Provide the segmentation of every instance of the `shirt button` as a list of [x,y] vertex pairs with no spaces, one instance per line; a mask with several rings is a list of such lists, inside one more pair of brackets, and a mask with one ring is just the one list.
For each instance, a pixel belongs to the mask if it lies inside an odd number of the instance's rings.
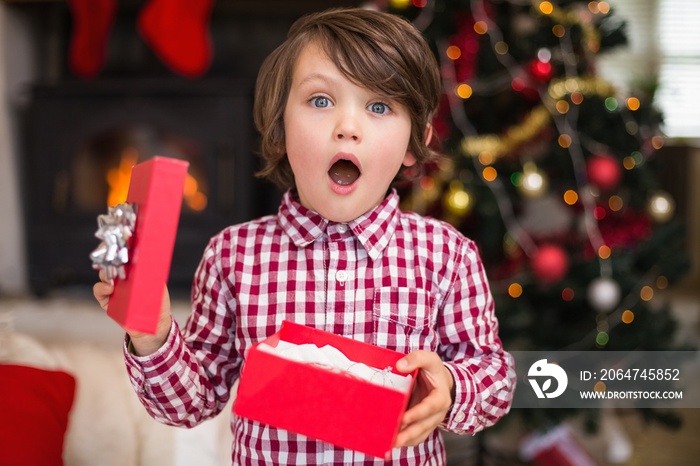
[[340,282],[345,282],[347,279],[347,273],[343,270],[339,270],[341,271],[337,271],[335,275],[336,280]]
[[464,421],[465,417],[466,417],[464,413],[463,412],[459,412],[455,415],[454,420],[456,422],[460,422]]
[[140,374],[140,371],[136,368],[132,367],[131,369],[130,367],[130,371],[133,378],[138,379]]
[[347,225],[343,224],[339,224],[337,228],[338,232],[342,234],[346,232],[348,228]]

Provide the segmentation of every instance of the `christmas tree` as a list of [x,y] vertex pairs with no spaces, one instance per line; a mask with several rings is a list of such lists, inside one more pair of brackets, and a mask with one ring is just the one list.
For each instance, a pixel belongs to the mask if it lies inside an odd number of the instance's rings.
[[[683,249],[684,229],[677,217],[671,195],[660,189],[658,175],[664,161],[659,152],[665,141],[660,129],[662,118],[653,105],[653,85],[634,89],[625,96],[596,74],[596,56],[626,42],[624,22],[614,17],[608,2],[584,1],[391,0],[381,6],[412,21],[430,41],[442,70],[444,96],[434,126],[444,158],[402,190],[403,208],[446,220],[478,243],[488,272],[500,322],[500,335],[507,350],[656,351],[673,349],[674,323],[668,304],[653,298],[681,278],[689,266]],[[553,410],[521,410],[531,426],[554,425],[572,413]],[[653,410],[643,410],[644,417],[673,424],[673,416]]]

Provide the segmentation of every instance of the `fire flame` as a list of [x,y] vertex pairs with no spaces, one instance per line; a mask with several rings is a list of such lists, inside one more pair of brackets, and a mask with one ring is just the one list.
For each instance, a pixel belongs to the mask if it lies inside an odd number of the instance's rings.
[[138,161],[138,151],[132,147],[128,147],[122,152],[120,160],[119,166],[108,170],[106,179],[110,188],[107,200],[108,206],[115,206],[126,201],[130,180],[132,168]]
[[[126,201],[133,166],[138,162],[138,150],[132,147],[124,149],[121,155],[119,166],[108,170],[106,177],[109,187],[109,191],[107,200],[108,206],[115,206]],[[189,208],[195,211],[201,211],[205,209],[208,202],[208,198],[203,192],[199,191],[198,181],[195,177],[188,173],[186,177],[184,188],[184,201]]]

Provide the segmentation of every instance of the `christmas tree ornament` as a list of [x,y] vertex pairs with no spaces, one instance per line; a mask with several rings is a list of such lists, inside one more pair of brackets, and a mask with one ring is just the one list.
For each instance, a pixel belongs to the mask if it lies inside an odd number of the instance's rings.
[[210,66],[212,51],[211,41],[209,31],[209,22],[214,0],[152,0],[141,10],[138,20],[138,30],[141,35],[162,61],[174,71],[186,77],[194,78],[203,75]]
[[86,79],[93,78],[98,75],[102,68],[105,57],[107,40],[114,20],[117,0],[69,0],[68,4],[73,20],[73,26],[69,54],[69,66],[76,75]]
[[532,259],[530,264],[534,275],[542,284],[551,284],[559,281],[567,274],[569,267],[569,260],[565,251],[557,245],[551,244],[547,244],[539,247]]
[[469,156],[477,156],[483,152],[487,152],[497,159],[505,155],[513,152],[517,147],[527,144],[543,133],[551,121],[551,115],[548,109],[543,105],[537,105],[529,114],[525,116],[522,122],[518,125],[508,128],[503,135],[491,134],[487,134],[475,136],[466,136],[462,139],[461,144],[462,151]]
[[532,162],[526,162],[523,167],[523,174],[520,185],[518,187],[520,193],[524,196],[533,198],[540,197],[545,193],[548,185],[548,182],[545,174],[538,170],[537,166]]
[[603,191],[610,191],[616,188],[619,184],[622,178],[622,171],[620,163],[615,157],[605,154],[593,155],[588,159],[586,168],[589,182],[598,188]]
[[672,218],[675,212],[675,201],[669,193],[660,190],[653,193],[650,197],[647,204],[647,210],[649,214],[656,222],[661,223],[666,222]]
[[392,8],[395,8],[401,10],[408,8],[412,3],[412,1],[410,0],[389,0],[389,3]]
[[545,83],[549,81],[552,77],[553,73],[553,67],[549,61],[544,61],[537,59],[531,62],[529,67],[530,73],[533,77],[540,81]]
[[593,280],[589,285],[587,291],[587,298],[591,306],[598,312],[608,312],[614,309],[619,303],[621,295],[619,284],[610,278],[605,277],[601,277]]

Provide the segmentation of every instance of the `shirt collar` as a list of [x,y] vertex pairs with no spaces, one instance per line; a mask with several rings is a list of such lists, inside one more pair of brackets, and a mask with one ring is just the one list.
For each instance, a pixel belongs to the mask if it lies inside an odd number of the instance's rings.
[[[388,196],[378,206],[347,224],[372,260],[376,260],[388,244],[395,231],[398,220],[399,206],[399,196],[393,188]],[[277,217],[279,225],[287,234],[295,245],[301,248],[306,247],[324,234],[329,224],[333,223],[319,214],[304,207],[297,201],[292,190],[288,190],[283,196]]]

